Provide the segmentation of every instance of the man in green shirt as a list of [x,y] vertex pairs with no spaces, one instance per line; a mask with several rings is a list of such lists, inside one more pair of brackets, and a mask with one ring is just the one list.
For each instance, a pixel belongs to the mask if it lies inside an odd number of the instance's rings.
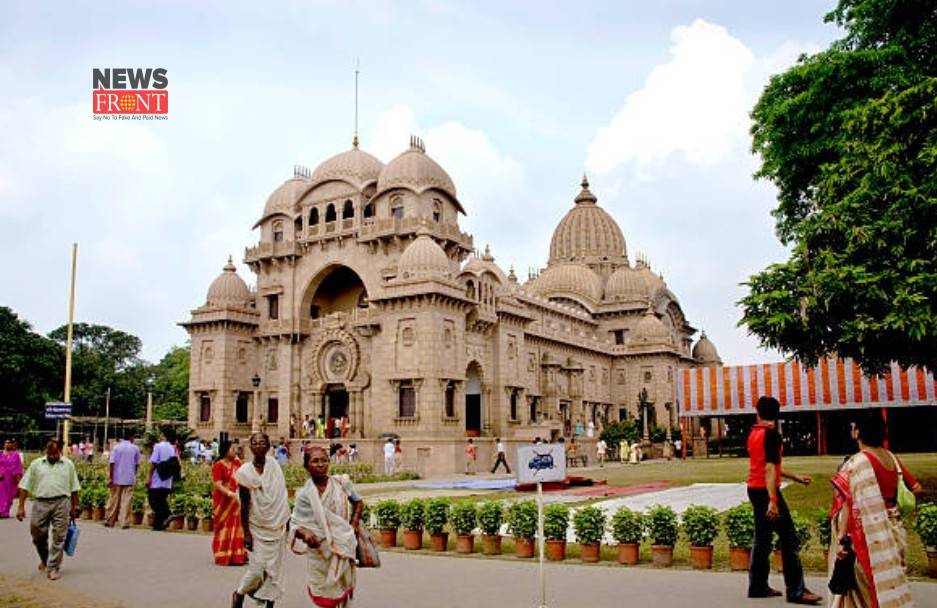
[[[21,522],[25,517],[25,502],[28,495],[32,500],[32,510],[30,518],[30,532],[40,559],[39,571],[46,570],[49,580],[60,579],[59,569],[62,561],[64,545],[69,519],[78,516],[78,493],[80,486],[75,468],[70,460],[62,458],[61,447],[58,440],[52,439],[47,443],[45,454],[31,463],[19,484],[17,519]],[[52,532],[51,547],[49,543],[50,527]]]

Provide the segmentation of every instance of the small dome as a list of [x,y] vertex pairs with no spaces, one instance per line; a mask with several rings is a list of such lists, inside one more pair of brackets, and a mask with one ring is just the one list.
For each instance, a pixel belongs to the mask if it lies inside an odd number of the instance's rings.
[[230,256],[228,262],[224,267],[223,271],[211,284],[207,293],[207,304],[218,306],[232,305],[241,306],[246,305],[251,297],[251,293],[247,285],[238,274]]
[[574,294],[596,303],[602,298],[603,288],[601,279],[588,267],[577,264],[558,264],[549,267],[542,272],[540,276],[528,285],[534,293],[543,297],[566,294]]
[[486,245],[485,252],[482,256],[473,255],[462,269],[462,272],[470,272],[479,276],[487,272],[489,272],[496,276],[501,283],[505,283],[510,279],[496,263],[494,258],[490,252],[490,248]]
[[[429,189],[438,189],[448,194],[452,199],[456,200],[456,188],[451,178],[442,167],[425,153],[425,147],[419,138],[411,137],[410,148],[389,162],[379,174],[377,188],[377,194],[399,187],[409,188],[419,193]],[[464,212],[460,204],[456,201],[460,211]]]
[[652,306],[649,305],[642,318],[637,324],[632,332],[631,341],[631,345],[639,347],[647,345],[671,345],[671,335],[668,329],[655,313]]
[[643,261],[639,261],[635,268],[627,266],[620,267],[608,278],[605,289],[605,297],[609,300],[637,300],[646,301],[654,296],[659,289],[666,287],[662,279],[651,271]]
[[332,157],[321,163],[314,171],[311,177],[310,185],[315,186],[327,181],[340,180],[350,183],[360,190],[369,183],[376,181],[384,167],[383,163],[373,155],[361,150],[356,144],[353,148]]
[[421,227],[418,232],[418,236],[404,251],[398,264],[398,278],[409,278],[425,276],[445,276],[450,270],[450,261],[440,246],[429,236],[429,232],[425,227]]
[[283,214],[291,217],[295,214],[294,207],[298,200],[310,183],[305,177],[299,176],[295,176],[287,180],[271,193],[266,202],[261,219],[255,224],[255,228],[265,220],[274,215],[279,214]]
[[588,188],[588,181],[584,175],[582,183],[582,189],[575,199],[575,205],[558,224],[551,239],[549,265],[566,262],[593,263],[607,262],[627,264],[627,256],[625,240],[619,226],[609,214],[596,204],[597,200]]
[[722,362],[719,356],[716,348],[713,342],[709,340],[704,330],[699,339],[692,349],[692,356],[698,363],[707,364],[714,364],[721,365]]

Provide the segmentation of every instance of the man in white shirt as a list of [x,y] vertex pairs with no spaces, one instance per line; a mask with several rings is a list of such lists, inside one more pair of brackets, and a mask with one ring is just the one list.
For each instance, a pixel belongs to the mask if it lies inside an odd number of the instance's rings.
[[383,447],[384,463],[384,474],[387,476],[393,476],[395,473],[395,446],[393,440],[389,437]]
[[604,439],[600,438],[596,445],[596,453],[598,462],[600,467],[604,467],[604,463],[606,458],[607,445]]
[[496,439],[496,445],[497,457],[494,465],[491,471],[492,474],[495,473],[499,465],[503,464],[507,473],[508,474],[512,473],[506,460],[506,456],[505,447],[500,437],[496,438]]

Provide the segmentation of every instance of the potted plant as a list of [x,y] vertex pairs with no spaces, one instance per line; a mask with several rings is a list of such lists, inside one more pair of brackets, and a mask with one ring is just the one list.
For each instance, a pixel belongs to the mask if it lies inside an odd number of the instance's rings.
[[646,528],[645,518],[643,514],[623,506],[611,518],[611,532],[613,537],[618,543],[619,563],[626,565],[636,565],[639,560],[639,545],[645,534]]
[[567,531],[569,526],[569,506],[562,504],[549,504],[544,509],[544,535],[546,542],[546,556],[549,561],[561,561],[565,559]]
[[929,503],[920,506],[918,510],[914,526],[915,531],[919,536],[925,548],[928,559],[928,577],[937,578],[937,504]]
[[478,522],[479,526],[482,530],[483,551],[485,555],[501,555],[501,540],[502,542],[501,530],[504,514],[504,509],[502,503],[496,500],[493,500],[482,503],[478,510]]
[[79,490],[78,500],[80,511],[80,518],[83,519],[90,520],[92,516],[92,511],[94,502],[93,497],[93,487],[85,487]]
[[682,525],[690,545],[690,559],[693,569],[712,569],[713,541],[719,533],[719,519],[715,508],[699,505],[691,505],[684,511]]
[[534,556],[534,540],[537,530],[537,506],[534,501],[529,499],[512,503],[507,510],[506,517],[507,527],[514,540],[516,557],[525,558],[530,558]]
[[423,499],[415,498],[403,504],[400,511],[400,521],[404,531],[404,547],[409,550],[418,550],[422,548],[422,540],[425,523],[425,502]]
[[426,503],[426,521],[425,525],[431,539],[431,546],[433,551],[446,551],[448,540],[448,534],[444,529],[449,520],[450,502],[445,498],[433,498]]
[[831,542],[831,525],[829,511],[824,508],[818,508],[813,513],[813,520],[817,527],[818,541],[820,543],[825,561],[827,561]]
[[199,522],[198,517],[200,497],[193,495],[184,495],[183,498],[184,507],[183,507],[186,518],[186,526],[188,530],[193,531],[197,530]]
[[652,540],[652,560],[654,565],[658,567],[668,567],[672,565],[673,557],[673,548],[678,535],[678,522],[676,514],[670,506],[655,505],[648,510],[647,519],[648,533]]
[[133,520],[133,524],[138,526],[142,524],[144,516],[146,504],[146,495],[145,491],[134,491],[132,495],[131,506]]
[[[796,511],[790,511],[792,521],[794,525],[798,552],[803,550],[807,546],[811,540],[812,536],[810,521],[802,516]],[[778,534],[773,533],[775,567],[778,573],[783,572],[783,561]]]
[[381,545],[387,548],[395,547],[396,543],[397,531],[400,526],[400,504],[393,500],[385,500],[378,503],[375,508],[376,523],[380,533]]
[[578,509],[574,512],[572,518],[575,535],[580,547],[580,557],[583,562],[594,563],[600,561],[600,554],[601,542],[605,533],[606,519],[603,511],[596,506],[587,506]]
[[749,568],[751,549],[755,528],[755,521],[753,509],[750,503],[745,503],[728,510],[724,518],[724,526],[728,538],[730,559],[730,568],[735,571],[745,571]]
[[457,535],[457,543],[456,548],[458,553],[471,554],[474,550],[474,537],[472,533],[477,524],[477,509],[476,504],[462,501],[453,505],[451,512],[451,525]]
[[104,519],[105,515],[105,509],[108,497],[108,489],[105,487],[95,487],[91,489],[92,503],[92,519],[95,521],[100,521]]
[[173,494],[169,499],[168,503],[172,517],[170,527],[175,530],[179,530],[183,529],[185,510],[185,495],[179,494]]
[[213,532],[213,503],[211,497],[200,497],[198,500],[198,505],[197,514],[201,522],[201,528],[203,532]]

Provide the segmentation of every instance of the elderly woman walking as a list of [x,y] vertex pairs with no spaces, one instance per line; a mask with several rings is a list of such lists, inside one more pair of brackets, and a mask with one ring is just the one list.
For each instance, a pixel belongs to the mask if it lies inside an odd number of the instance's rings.
[[356,575],[357,530],[359,526],[363,504],[347,475],[329,476],[329,454],[322,448],[314,447],[305,454],[304,464],[310,478],[296,496],[296,501],[291,520],[292,526],[295,530],[292,548],[293,552],[307,557],[307,594],[315,606],[337,608],[349,606],[353,597]]
[[212,547],[216,565],[244,565],[247,561],[247,553],[244,543],[244,533],[241,521],[240,505],[237,482],[234,476],[242,464],[236,456],[234,446],[225,438],[221,443],[219,455],[212,468],[213,490],[212,494],[213,508],[212,512],[214,525]]
[[849,558],[850,549],[854,556],[855,587],[841,595],[831,595],[830,606],[834,608],[901,608],[913,605],[905,570],[904,556],[907,548],[906,533],[902,525],[897,503],[899,484],[905,484],[910,491],[919,492],[920,486],[894,454],[884,448],[885,425],[876,411],[864,416],[853,430],[853,438],[858,442],[859,452],[843,464],[832,480],[835,491],[831,512],[832,544],[829,561],[829,570],[832,577],[838,559]]
[[24,471],[23,463],[13,441],[6,439],[3,450],[0,454],[0,518],[9,518],[11,508],[18,492],[18,485]]

